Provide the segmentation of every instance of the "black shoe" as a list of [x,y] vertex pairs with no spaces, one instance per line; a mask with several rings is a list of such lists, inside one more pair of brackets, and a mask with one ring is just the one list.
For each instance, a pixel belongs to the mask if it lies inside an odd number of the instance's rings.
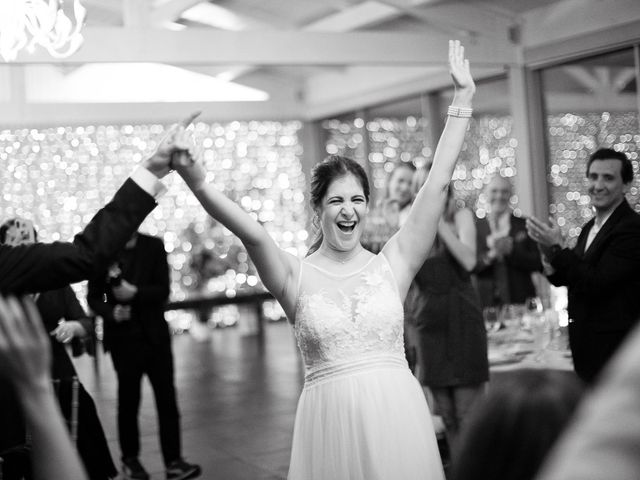
[[144,468],[137,458],[122,458],[122,470],[123,480],[149,480],[150,478],[149,474]]
[[185,480],[195,478],[201,475],[201,469],[199,465],[192,464],[188,463],[182,459],[180,459],[170,463],[166,469],[166,480]]

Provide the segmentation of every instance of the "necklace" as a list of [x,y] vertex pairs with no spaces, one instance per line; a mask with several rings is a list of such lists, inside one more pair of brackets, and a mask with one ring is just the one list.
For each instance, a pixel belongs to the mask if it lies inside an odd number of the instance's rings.
[[342,259],[329,254],[323,250],[319,250],[319,253],[329,259],[335,262],[342,264],[344,264],[356,258],[361,253],[365,250],[364,248],[360,248],[355,254],[351,254],[349,257]]

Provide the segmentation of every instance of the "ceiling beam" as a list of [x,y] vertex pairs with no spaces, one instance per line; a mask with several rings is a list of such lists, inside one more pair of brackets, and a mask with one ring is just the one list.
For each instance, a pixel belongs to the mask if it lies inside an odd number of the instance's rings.
[[[305,103],[306,119],[311,120],[325,118],[376,105],[397,101],[397,99],[418,95],[428,91],[452,88],[451,78],[446,68],[423,67],[401,68],[363,67],[358,66],[349,68],[346,72],[322,74],[311,78],[307,85]],[[504,74],[504,68],[497,67],[485,69],[475,68],[474,75],[476,81]],[[474,108],[476,108],[476,100],[483,97],[479,94],[474,100]]]
[[469,37],[491,38],[506,42],[509,38],[509,30],[515,23],[471,3],[451,2],[413,2],[413,5],[407,6],[407,0],[380,0],[386,4],[396,6],[400,13],[406,14],[426,23],[428,27],[432,28],[449,35]]
[[151,6],[151,0],[122,0],[122,8],[123,24],[127,27],[143,28],[149,26],[149,16],[152,9]]
[[[447,60],[447,43],[449,36],[437,33],[354,32],[340,33],[282,31],[256,31],[228,32],[205,29],[187,29],[179,32],[156,29],[101,27],[87,27],[83,32],[86,41],[77,53],[67,59],[54,59],[39,49],[33,53],[21,52],[14,63],[53,63],[74,64],[112,62],[158,62],[178,65],[213,64],[284,65],[333,65],[356,64],[417,65],[445,65]],[[505,42],[478,39],[473,43],[467,44],[467,55],[475,66],[493,66],[516,63],[515,50]]]
[[161,25],[167,22],[173,22],[179,18],[182,12],[202,2],[202,0],[170,0],[156,6],[151,13],[150,24],[155,25]]
[[573,38],[589,32],[604,30],[614,35],[617,26],[640,20],[640,2],[636,0],[564,0],[559,2],[527,12],[523,16],[524,20],[522,32],[522,44],[529,48],[540,45],[552,43]]
[[268,102],[157,103],[136,104],[134,109],[130,103],[112,104],[0,104],[0,129],[31,128],[44,128],[61,126],[110,125],[149,123],[172,123],[184,117],[190,112],[201,111],[198,121],[210,122],[242,120],[287,120],[304,118],[304,107],[301,103],[272,102]]
[[620,92],[635,78],[636,74],[634,67],[626,67],[621,69],[615,77],[612,83],[613,88],[616,92]]
[[585,67],[578,65],[569,65],[561,67],[566,74],[571,77],[576,81],[582,86],[589,90],[596,91],[600,90],[602,86],[597,78],[590,72]]
[[529,67],[534,68],[547,67],[565,63],[600,53],[605,53],[623,48],[627,48],[631,45],[640,41],[640,19],[630,19],[629,23],[620,24],[592,31],[585,31],[572,37],[533,47],[524,47],[523,52],[523,63]]
[[402,13],[399,8],[375,1],[366,1],[362,3],[327,16],[303,27],[305,31],[330,32],[344,32],[351,31],[380,23],[382,22],[401,15]]

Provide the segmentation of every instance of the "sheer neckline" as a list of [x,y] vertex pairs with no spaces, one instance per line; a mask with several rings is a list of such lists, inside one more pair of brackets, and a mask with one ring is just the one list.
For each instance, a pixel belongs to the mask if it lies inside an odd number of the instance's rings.
[[347,273],[335,273],[328,270],[322,267],[316,265],[305,260],[302,261],[303,264],[308,265],[325,274],[330,276],[337,277],[346,277],[354,275],[359,273],[369,265],[377,256],[376,254],[372,254],[368,260],[362,265],[355,270],[351,271]]

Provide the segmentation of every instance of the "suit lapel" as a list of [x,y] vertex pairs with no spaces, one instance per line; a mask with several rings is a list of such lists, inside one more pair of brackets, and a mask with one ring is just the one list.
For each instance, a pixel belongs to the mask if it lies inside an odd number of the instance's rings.
[[609,235],[615,226],[625,215],[630,208],[625,199],[614,211],[596,235],[589,247],[584,253],[584,258],[587,259],[600,249],[600,247]]
[[578,256],[583,257],[585,253],[585,247],[588,236],[588,233],[595,223],[593,218],[588,221],[582,229],[574,249],[575,252]]

